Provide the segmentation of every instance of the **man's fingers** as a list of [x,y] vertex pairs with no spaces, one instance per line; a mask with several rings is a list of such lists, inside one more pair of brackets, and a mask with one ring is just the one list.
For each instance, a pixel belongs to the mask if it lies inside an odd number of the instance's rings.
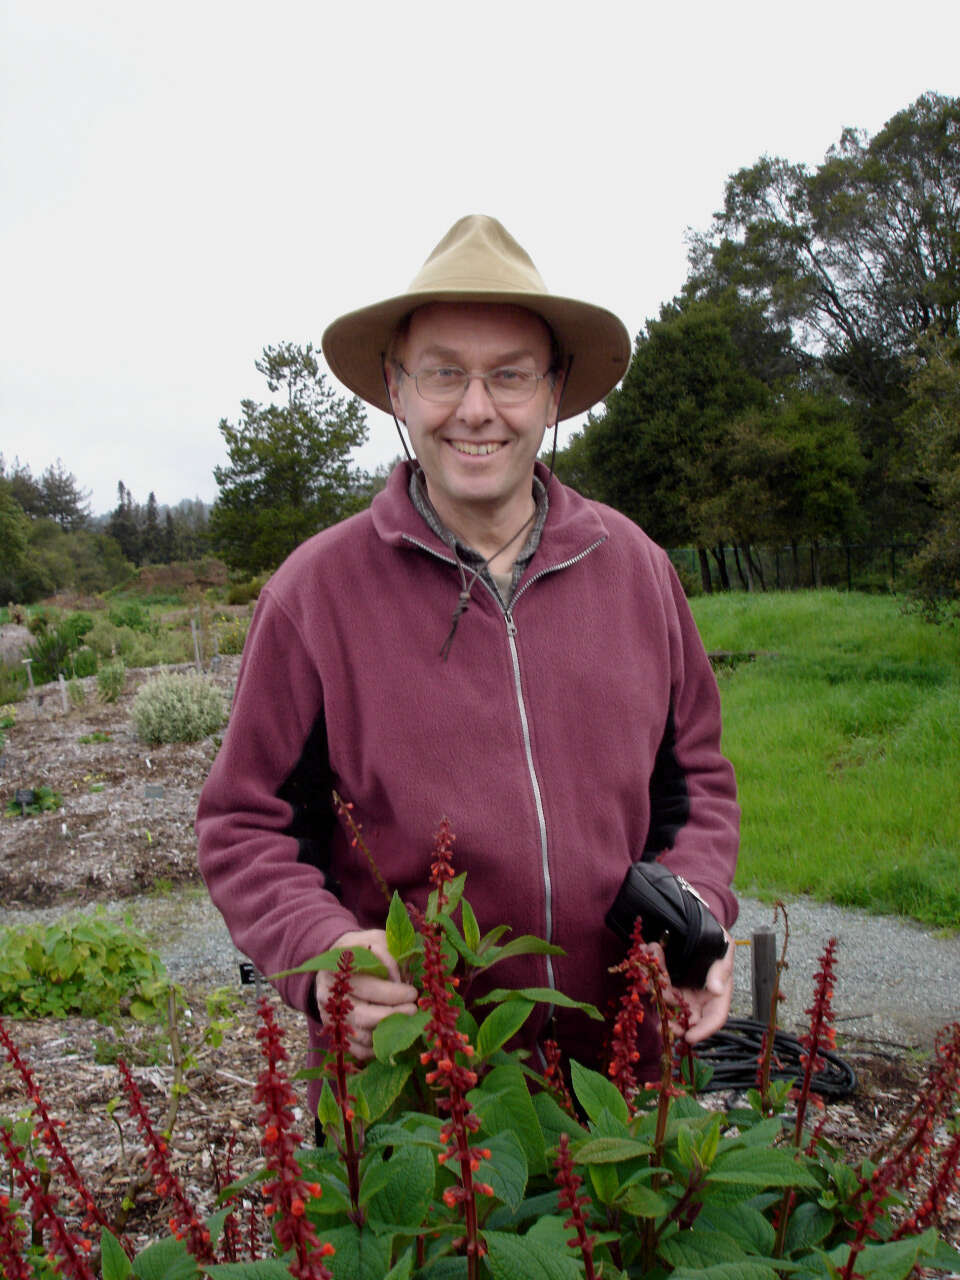
[[385,1006],[381,1004],[371,1004],[363,1002],[357,1002],[348,1017],[348,1022],[351,1028],[357,1031],[366,1031],[370,1033],[386,1017],[394,1013],[401,1013],[407,1015],[413,1015],[418,1011],[415,1003],[406,1003],[395,1006]]

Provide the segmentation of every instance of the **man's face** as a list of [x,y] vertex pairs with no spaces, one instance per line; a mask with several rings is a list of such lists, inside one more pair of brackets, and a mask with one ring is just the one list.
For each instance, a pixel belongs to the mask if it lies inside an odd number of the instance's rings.
[[[494,405],[481,378],[472,378],[459,402],[439,404],[425,400],[419,394],[413,378],[391,366],[389,376],[392,403],[398,419],[406,423],[413,450],[422,466],[430,499],[442,518],[455,527],[464,518],[522,523],[529,513],[534,463],[547,426],[555,420],[561,377],[542,379],[530,401],[509,407]],[[393,357],[412,375],[431,368],[453,366],[473,375],[508,367],[546,374],[550,364],[551,344],[547,327],[538,317],[522,308],[497,304],[438,303],[418,309],[410,319],[408,333]]]

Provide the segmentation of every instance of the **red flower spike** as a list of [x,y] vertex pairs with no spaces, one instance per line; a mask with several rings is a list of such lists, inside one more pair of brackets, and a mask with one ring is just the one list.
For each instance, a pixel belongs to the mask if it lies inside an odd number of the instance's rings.
[[[72,1280],[96,1280],[83,1256],[83,1239],[67,1229],[59,1214],[56,1199],[45,1190],[35,1172],[23,1161],[24,1149],[15,1143],[8,1130],[0,1125],[0,1142],[16,1181],[20,1187],[29,1206],[34,1226],[46,1240],[51,1252],[51,1262],[58,1274]],[[8,1211],[5,1207],[3,1222],[6,1229]],[[11,1236],[11,1248],[15,1236],[14,1232]]]
[[[468,1259],[468,1280],[473,1280],[477,1273],[477,1261],[486,1251],[479,1233],[477,1195],[494,1196],[489,1184],[475,1182],[474,1174],[490,1149],[470,1146],[470,1135],[478,1131],[480,1122],[466,1096],[478,1079],[476,1072],[462,1064],[460,1059],[473,1057],[468,1038],[456,1028],[458,1012],[452,998],[454,986],[438,927],[415,911],[415,918],[424,942],[422,991],[417,1004],[431,1015],[423,1033],[430,1046],[423,1057],[435,1067],[425,1077],[437,1092],[436,1103],[438,1112],[450,1116],[438,1134],[446,1149],[438,1155],[438,1162],[449,1168],[454,1160],[459,1167],[459,1184],[447,1188],[442,1196],[449,1209],[460,1208],[466,1228],[462,1247]],[[435,882],[440,900],[444,885],[453,873],[448,859],[453,837],[444,819],[436,843]]]
[[159,1194],[172,1201],[174,1208],[171,1229],[187,1241],[188,1251],[200,1262],[211,1263],[215,1261],[209,1242],[209,1235],[194,1207],[188,1199],[179,1178],[169,1164],[166,1142],[156,1134],[137,1085],[130,1070],[122,1059],[118,1059],[117,1065],[130,1111],[136,1122],[146,1148],[146,1160]]
[[24,1259],[29,1242],[29,1233],[19,1213],[10,1207],[9,1196],[0,1194],[0,1264],[3,1276],[13,1280],[32,1280],[33,1272]]
[[556,1041],[550,1039],[543,1042],[543,1050],[546,1066],[544,1077],[552,1094],[557,1102],[571,1117],[576,1118],[576,1114],[573,1102],[563,1069],[562,1062],[562,1053]]
[[438,911],[443,909],[446,899],[445,894],[446,886],[454,877],[452,862],[452,848],[455,837],[447,817],[443,817],[434,838],[433,859],[431,866],[431,883],[437,892],[438,902]]
[[805,1050],[803,1056],[804,1074],[798,1097],[794,1145],[800,1147],[806,1110],[810,1098],[813,1073],[823,1067],[823,1060],[818,1055],[823,1047],[835,1047],[834,1015],[832,1007],[832,999],[835,982],[835,961],[838,942],[836,937],[832,937],[824,949],[815,978],[813,1004],[806,1010],[811,1019],[809,1030],[800,1040]]
[[564,1132],[561,1136],[555,1160],[556,1175],[555,1180],[560,1190],[558,1201],[559,1207],[570,1212],[570,1216],[564,1223],[564,1227],[573,1227],[577,1234],[567,1242],[570,1247],[579,1247],[583,1257],[587,1280],[597,1280],[593,1262],[593,1249],[596,1237],[587,1233],[584,1207],[591,1204],[589,1196],[577,1194],[583,1180],[574,1170],[572,1158],[569,1151],[569,1136]]
[[253,1100],[263,1106],[259,1122],[264,1125],[263,1145],[269,1179],[263,1186],[263,1193],[271,1199],[264,1212],[272,1221],[278,1244],[284,1252],[293,1249],[295,1254],[289,1269],[295,1280],[333,1280],[332,1274],[320,1259],[328,1255],[305,1211],[305,1201],[310,1195],[309,1185],[302,1180],[294,1154],[303,1138],[293,1130],[293,1107],[296,1097],[281,1065],[287,1056],[281,1040],[281,1032],[268,1001],[264,996],[258,1007],[261,1024],[256,1033],[266,1064],[259,1076]]
[[[77,1194],[79,1202],[77,1207],[83,1209],[86,1223],[110,1229],[110,1223],[93,1198],[65,1147],[57,1131],[65,1126],[65,1122],[51,1117],[32,1073],[20,1055],[1,1018],[0,1021],[0,1042],[3,1046],[8,1060],[20,1077],[24,1091],[29,1099],[39,1122],[33,1135],[42,1139],[56,1168],[66,1182]],[[128,1241],[122,1241],[124,1248],[130,1257],[134,1253]]]

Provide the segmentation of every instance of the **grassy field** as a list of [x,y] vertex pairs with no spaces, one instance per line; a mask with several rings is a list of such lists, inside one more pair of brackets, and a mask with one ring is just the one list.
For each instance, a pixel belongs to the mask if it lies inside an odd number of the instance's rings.
[[736,886],[765,899],[799,892],[881,913],[900,913],[937,926],[960,927],[960,637],[956,629],[936,628],[902,613],[892,597],[829,592],[701,597],[691,602],[707,648],[758,654],[719,676],[725,712],[724,746],[737,771],[743,815],[743,841]]

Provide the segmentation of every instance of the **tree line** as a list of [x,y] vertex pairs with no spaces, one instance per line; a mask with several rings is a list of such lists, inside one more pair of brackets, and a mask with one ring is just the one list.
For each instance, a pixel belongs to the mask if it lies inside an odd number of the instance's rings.
[[[816,168],[768,156],[730,176],[712,226],[689,236],[689,272],[683,288],[638,335],[627,376],[557,456],[557,474],[580,491],[623,510],[665,547],[695,547],[703,589],[728,586],[727,551],[731,549],[747,583],[764,585],[761,548],[810,546],[814,560],[825,542],[906,543],[921,547],[911,566],[916,589],[933,614],[960,594],[960,100],[929,92],[895,115],[874,137],[848,127]],[[236,575],[257,575],[275,568],[302,539],[364,507],[384,482],[389,466],[370,475],[351,465],[351,453],[368,436],[364,406],[331,390],[312,346],[287,343],[266,347],[255,364],[275,400],[243,399],[239,421],[218,423],[229,461],[213,470],[219,493],[211,510],[198,501],[161,508],[152,493],[141,506],[121,480],[115,511],[95,521],[86,496],[59,459],[36,480],[19,463],[0,471],[0,597],[28,600],[66,585],[102,590],[139,565],[218,554]]]
[[920,544],[913,568],[917,588],[933,608],[960,594],[960,101],[929,92],[897,114],[874,137],[847,128],[817,168],[766,156],[728,178],[722,207],[707,230],[689,236],[689,272],[684,287],[639,334],[626,378],[557,458],[557,473],[584,492],[624,510],[663,545],[696,547],[704,590],[725,585],[725,548],[733,547],[758,582],[756,548],[841,541]]

